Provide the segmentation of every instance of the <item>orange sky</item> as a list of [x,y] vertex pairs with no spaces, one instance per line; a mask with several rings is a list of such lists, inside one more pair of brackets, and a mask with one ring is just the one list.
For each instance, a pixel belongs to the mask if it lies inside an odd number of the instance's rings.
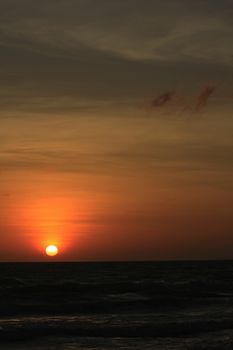
[[227,0],[220,2],[188,2],[187,6],[176,0],[164,6],[163,2],[148,2],[127,0],[122,4],[110,1],[99,4],[79,1],[59,1],[56,8],[44,1],[30,7],[26,0],[19,2],[12,0],[14,11],[6,1],[0,14],[1,24],[0,39],[0,70],[1,74],[0,91],[0,261],[48,261],[43,249],[49,244],[57,245],[60,253],[54,260],[70,261],[97,260],[204,259],[233,259],[233,232],[232,207],[233,111],[232,24]]

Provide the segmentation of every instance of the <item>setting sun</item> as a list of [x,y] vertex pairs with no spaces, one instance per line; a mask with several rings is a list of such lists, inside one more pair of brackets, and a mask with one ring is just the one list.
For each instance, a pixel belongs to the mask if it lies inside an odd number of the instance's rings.
[[47,245],[45,252],[46,250],[46,254],[49,256],[56,256],[58,253],[58,248],[56,246],[52,245],[48,246]]

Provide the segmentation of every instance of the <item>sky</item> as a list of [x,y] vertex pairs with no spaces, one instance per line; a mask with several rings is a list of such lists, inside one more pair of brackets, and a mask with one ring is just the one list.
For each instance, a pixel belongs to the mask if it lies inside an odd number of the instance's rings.
[[233,0],[152,0],[0,0],[0,261],[46,261],[45,247],[50,244],[57,245],[60,253],[55,259],[63,261],[209,259],[233,259],[233,222],[232,218],[233,200],[233,113]]

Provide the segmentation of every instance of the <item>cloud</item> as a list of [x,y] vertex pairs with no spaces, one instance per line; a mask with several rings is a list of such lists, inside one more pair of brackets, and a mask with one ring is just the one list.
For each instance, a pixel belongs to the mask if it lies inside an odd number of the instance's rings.
[[[149,0],[145,2],[141,0],[110,1],[75,0],[43,1],[39,2],[26,0],[0,0],[0,71],[1,75],[0,92],[0,115],[17,111],[28,115],[32,112],[53,114],[72,113],[78,116],[95,115],[105,113],[138,113],[132,108],[143,103],[143,108],[171,107],[173,112],[179,112],[186,102],[173,92],[173,85],[176,90],[189,91],[202,80],[207,82],[219,79],[230,79],[232,75],[232,68],[224,63],[231,60],[231,39],[233,35],[232,27],[229,23],[229,3],[224,0],[220,4],[215,1],[198,1],[194,4],[189,0],[175,0],[166,5],[162,0],[155,1]],[[151,96],[151,91],[157,91],[159,95],[144,101],[142,96]],[[208,13],[210,9],[214,15],[210,17]]]
[[[222,0],[221,4],[211,1],[190,1],[177,0],[167,3],[160,0],[156,1],[141,1],[127,0],[123,2],[107,1],[69,1],[61,0],[54,6],[53,2],[43,1],[38,6],[35,1],[31,4],[27,1],[18,2],[14,0],[8,6],[5,1],[1,5],[4,16],[0,16],[0,41],[12,45],[19,45],[47,54],[60,54],[74,57],[78,57],[81,46],[101,51],[107,54],[121,57],[128,60],[143,61],[150,60],[154,61],[211,62],[223,64],[232,64],[233,49],[231,44],[233,34],[231,14],[233,5],[227,0]],[[211,17],[209,13],[211,9]]]
[[161,107],[167,104],[168,102],[172,101],[176,93],[174,92],[176,91],[169,91],[167,92],[162,94],[153,99],[152,104],[151,102],[151,107],[154,108]]
[[209,99],[211,95],[215,92],[216,88],[216,86],[210,86],[210,85],[203,88],[202,89],[197,98],[197,100],[195,108],[198,111],[200,111],[206,106]]
[[[177,111],[178,110],[182,112],[186,112],[190,111],[190,112],[194,110],[198,112],[202,111],[207,105],[209,99],[210,99],[211,95],[213,95],[217,88],[217,86],[213,85],[207,85],[203,87],[202,88],[201,90],[198,94],[194,102],[190,102],[190,98],[188,95],[184,96],[183,96],[176,91],[175,90],[171,90],[161,94],[155,97],[150,103],[150,108],[155,109],[153,108],[158,108],[163,107],[167,105],[171,102],[173,102],[172,107],[175,107]],[[171,108],[171,103],[170,106]]]

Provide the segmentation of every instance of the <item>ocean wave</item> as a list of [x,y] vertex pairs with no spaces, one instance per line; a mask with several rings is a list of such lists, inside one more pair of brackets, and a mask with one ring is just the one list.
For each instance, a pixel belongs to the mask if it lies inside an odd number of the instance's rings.
[[60,317],[44,318],[29,318],[1,321],[0,332],[0,342],[4,342],[23,341],[47,336],[76,337],[125,337],[129,338],[146,337],[154,338],[155,337],[175,337],[192,336],[203,333],[219,331],[233,328],[233,318],[229,318],[205,320],[201,319],[186,319],[182,321],[178,319],[170,321],[168,316],[166,320],[160,318],[151,323],[151,318],[131,318],[127,315],[123,318],[119,318],[119,316],[113,315],[111,317],[104,315],[98,318],[91,315],[88,317],[68,317],[64,318]]
[[223,309],[233,305],[233,282],[232,278],[233,268],[233,262],[204,262],[200,263],[190,262],[168,263],[126,263],[48,264],[0,264],[0,315],[4,316],[52,314],[68,315],[72,314],[131,313],[146,313],[171,312],[193,308],[216,306]]

